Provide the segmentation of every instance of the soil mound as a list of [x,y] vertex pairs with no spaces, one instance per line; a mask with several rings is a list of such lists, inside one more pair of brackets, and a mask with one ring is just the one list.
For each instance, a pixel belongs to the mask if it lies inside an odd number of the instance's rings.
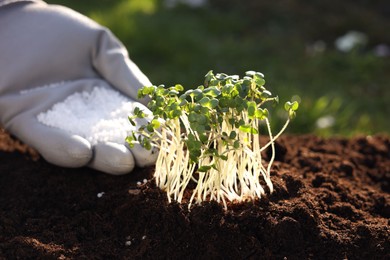
[[337,138],[324,139],[314,136],[284,136],[279,139],[276,146],[278,155],[274,164],[272,179],[275,189],[273,193],[257,201],[239,204],[231,204],[226,212],[217,202],[207,202],[188,210],[186,204],[168,203],[165,194],[156,188],[152,179],[153,168],[138,169],[126,176],[116,177],[103,174],[87,168],[73,169],[61,168],[48,164],[35,152],[0,129],[0,259],[135,259],[155,258],[190,259],[390,259],[390,139],[386,136],[356,137],[351,139]]

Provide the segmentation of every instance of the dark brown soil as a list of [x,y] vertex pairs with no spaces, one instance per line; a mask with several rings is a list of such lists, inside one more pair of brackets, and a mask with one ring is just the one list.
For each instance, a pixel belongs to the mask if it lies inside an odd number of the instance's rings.
[[[226,212],[220,204],[210,202],[187,210],[187,205],[168,204],[164,193],[155,187],[152,178],[153,168],[139,169],[127,176],[113,177],[86,168],[76,169],[65,169],[48,164],[33,151],[0,130],[0,259],[131,259],[158,258],[183,259],[390,259],[390,138],[385,136],[359,137],[351,139],[336,138],[324,139],[313,136],[286,136],[279,139],[277,147],[278,154],[273,173],[274,193],[255,202],[231,205]],[[146,178],[148,182],[141,185],[136,184]]]

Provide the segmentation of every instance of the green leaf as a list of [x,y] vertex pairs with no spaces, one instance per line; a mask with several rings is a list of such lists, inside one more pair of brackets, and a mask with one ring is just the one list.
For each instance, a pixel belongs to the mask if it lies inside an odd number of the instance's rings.
[[144,118],[145,116],[144,112],[142,111],[141,111],[137,114],[138,118]]
[[[228,158],[226,155],[218,155],[219,158],[226,161]],[[216,167],[215,169],[217,170]]]
[[204,97],[198,102],[204,107],[206,107],[210,109],[214,109],[218,104],[219,103],[218,99],[214,98],[210,99],[209,97]]
[[[202,143],[200,141],[196,140],[194,136],[191,133],[189,136],[189,139],[187,139],[187,148],[190,150],[200,150]],[[190,135],[192,135],[192,138],[190,138]]]
[[255,75],[257,73],[255,71],[249,70],[251,71],[247,71],[246,70],[245,75],[251,77]]
[[157,96],[155,100],[157,104],[160,104],[164,102],[164,98],[161,96]]
[[246,99],[249,93],[251,84],[250,81],[246,81],[241,84],[236,84],[235,87],[239,93],[239,95],[240,97],[245,99],[245,97]]
[[139,107],[135,107],[133,111],[133,112],[136,116],[140,111],[140,108]]
[[266,90],[264,90],[261,94],[261,98],[264,99],[266,99],[272,96],[272,93],[270,91]]
[[196,132],[201,135],[203,135],[206,130],[205,126],[203,125],[198,125],[194,127],[193,127]]
[[222,108],[226,108],[227,110],[230,106],[230,104],[231,100],[229,98],[225,97],[221,97],[219,100],[219,106]]
[[240,93],[238,89],[237,88],[237,84],[232,90],[230,94],[231,96],[231,98],[233,98],[239,95]]
[[200,112],[200,111],[202,108],[203,107],[199,104],[197,104],[193,107],[193,111],[196,112]]
[[264,78],[264,74],[260,72],[256,72],[255,74],[260,77],[263,78]]
[[151,122],[151,124],[153,127],[155,129],[159,128],[161,124],[159,120],[157,119],[153,119]]
[[188,104],[189,102],[185,99],[180,98],[180,103],[178,104],[181,108],[182,107]]
[[150,124],[148,124],[146,128],[149,132],[154,132],[154,129],[152,125]]
[[245,121],[242,119],[238,120],[240,121],[235,121],[235,127],[238,128],[241,126],[245,125]]
[[200,156],[201,156],[201,152],[199,151],[190,151],[190,161],[193,163],[197,163]]
[[263,109],[259,108],[260,109],[257,109],[255,117],[260,120],[265,120],[263,119],[268,118],[269,114],[268,110],[267,109]]
[[243,131],[242,132],[254,134],[258,134],[258,133],[257,129],[254,128],[249,125],[241,125],[239,128],[239,130]]
[[212,168],[212,166],[210,165],[204,165],[198,168],[198,172],[206,172]]
[[237,97],[233,97],[235,98],[231,100],[230,104],[229,104],[231,108],[234,108],[238,111],[236,112],[240,112],[247,108],[247,101],[242,99],[240,96],[235,96]]
[[233,90],[234,86],[233,84],[227,84],[225,85],[221,88],[223,96],[224,95],[230,95],[232,90]]
[[144,118],[145,116],[144,112],[138,107],[135,107],[133,113],[136,117],[140,118]]
[[292,103],[289,101],[287,101],[284,105],[284,109],[287,111],[289,111],[292,106]]
[[196,90],[193,90],[192,95],[196,101],[198,101],[202,99],[203,97],[203,95],[202,90],[198,89],[194,89]]
[[205,86],[208,86],[210,81],[214,78],[214,75],[212,70],[210,70],[205,76],[205,80],[204,82]]
[[224,73],[219,73],[215,75],[215,78],[219,80],[223,80],[227,78],[225,77],[228,77],[228,75]]
[[136,122],[134,121],[132,117],[128,116],[128,119],[131,124],[131,125],[136,126]]
[[183,112],[179,109],[174,109],[176,110],[172,111],[172,117],[175,118],[180,117],[182,113]]
[[237,133],[235,131],[231,131],[229,135],[229,139],[235,139],[237,137]]
[[196,141],[196,140],[195,136],[191,133],[189,133],[188,136],[187,141],[188,143]]
[[207,88],[203,90],[203,94],[210,97],[218,97],[221,93],[221,91],[214,87],[210,87],[208,88]]
[[207,135],[203,133],[204,134],[199,134],[200,143],[201,142],[206,143],[208,139],[208,136]]
[[145,138],[143,140],[143,147],[148,150],[151,150],[152,146],[149,140]]
[[247,102],[247,104],[248,114],[249,118],[253,118],[255,115],[257,108],[257,106],[255,102],[254,101],[251,101]]
[[296,101],[294,101],[291,106],[291,108],[294,112],[295,111],[298,109],[299,105],[300,104]]
[[296,111],[299,107],[299,103],[296,101],[293,102],[287,101],[284,106],[284,109],[287,111]]
[[148,96],[152,96],[154,93],[157,87],[155,86],[146,86],[142,88],[138,91],[138,98],[142,98],[148,95]]
[[188,116],[188,121],[191,123],[197,122],[197,113],[191,112],[190,112]]
[[263,86],[265,84],[265,80],[258,74],[256,74],[253,76],[254,82],[255,82],[257,86]]
[[197,114],[197,122],[202,125],[204,125],[208,122],[207,117],[203,114]]
[[182,85],[178,84],[176,84],[174,88],[175,88],[176,91],[180,92],[184,90],[184,87]]
[[218,99],[214,98],[210,100],[210,105],[212,109],[213,109],[218,106],[219,102]]
[[208,97],[203,97],[200,101],[199,99],[199,104],[201,104],[203,106],[207,105],[210,101],[210,98]]
[[170,89],[172,90],[169,90],[168,94],[171,96],[176,96],[180,93],[176,90],[174,89]]
[[133,148],[134,146],[134,140],[133,136],[127,136],[125,139],[125,140],[129,145],[130,148]]

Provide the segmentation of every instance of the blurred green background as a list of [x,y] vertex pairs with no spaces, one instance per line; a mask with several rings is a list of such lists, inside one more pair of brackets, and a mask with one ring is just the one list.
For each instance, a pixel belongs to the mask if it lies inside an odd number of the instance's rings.
[[390,133],[390,50],[390,2],[386,0],[371,1],[367,0],[314,0],[310,1],[296,0],[248,0],[242,1],[222,0],[76,0],[49,0],[48,3],[65,5],[82,13],[110,29],[128,48],[131,58],[151,80],[155,85],[164,84],[168,86],[179,83],[190,89],[202,84],[204,75],[209,71],[243,75],[248,69],[263,72],[267,82],[266,87],[275,95],[279,96],[281,104],[271,112],[274,126],[280,125],[284,116],[281,107],[284,102],[293,98],[301,101],[297,117],[289,127],[288,133],[312,133],[323,136],[336,135],[350,136],[362,134]]

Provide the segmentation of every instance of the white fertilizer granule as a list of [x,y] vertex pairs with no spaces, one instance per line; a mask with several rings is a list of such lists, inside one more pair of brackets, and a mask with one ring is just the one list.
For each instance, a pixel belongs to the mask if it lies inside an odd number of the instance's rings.
[[133,112],[136,103],[118,92],[114,90],[101,87],[96,87],[90,92],[85,91],[73,94],[68,97],[62,102],[56,104],[48,111],[41,113],[37,116],[38,121],[46,125],[62,129],[72,134],[78,135],[88,140],[93,145],[100,142],[107,142],[124,143],[126,138],[135,127],[130,124],[127,117]]
[[97,197],[99,198],[104,197],[102,196],[106,193],[104,192],[99,192],[101,193],[97,193]]

